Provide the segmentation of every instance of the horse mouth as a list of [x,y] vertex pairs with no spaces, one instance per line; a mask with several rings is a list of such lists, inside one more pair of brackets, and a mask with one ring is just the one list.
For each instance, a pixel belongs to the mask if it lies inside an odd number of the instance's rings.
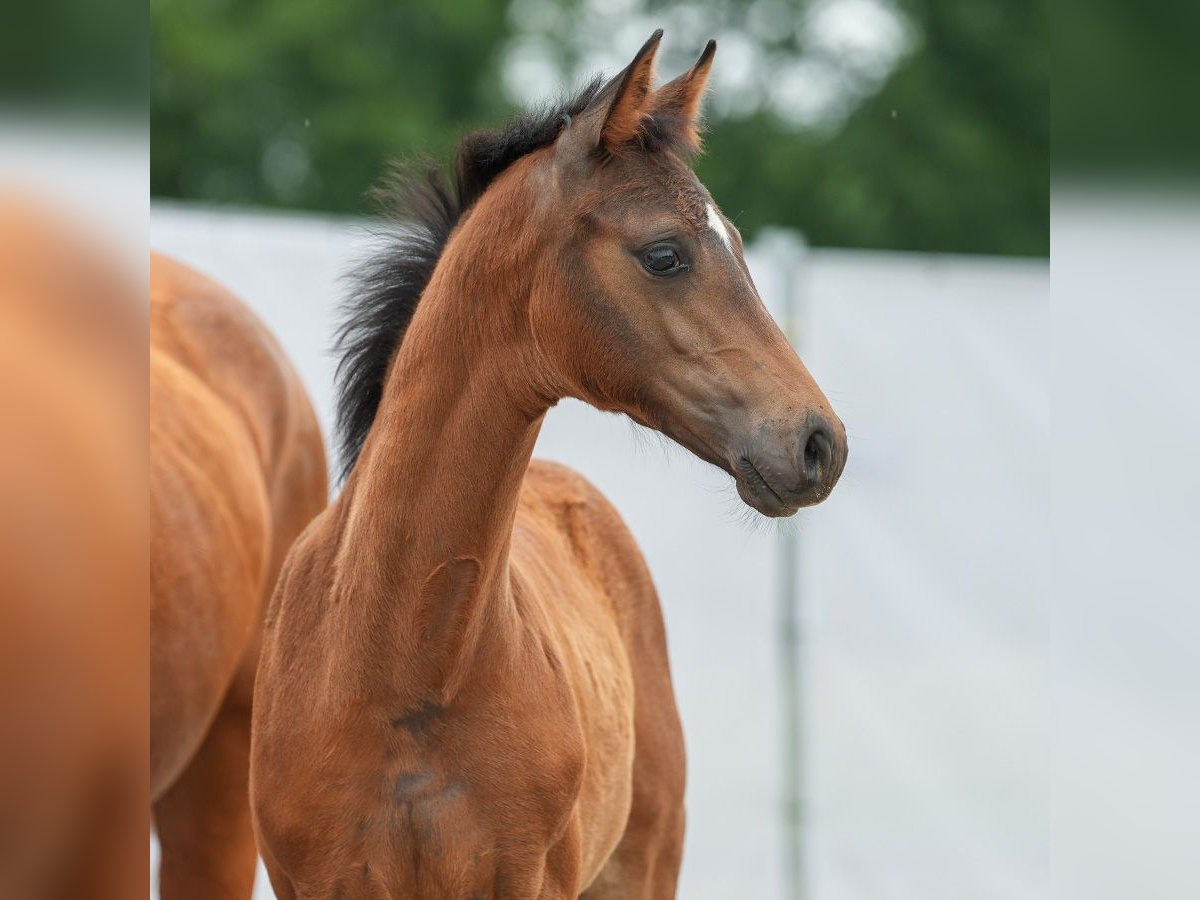
[[736,460],[733,473],[739,494],[744,501],[761,514],[771,517],[787,517],[793,515],[799,508],[800,504],[786,500],[760,471],[750,458],[743,456]]
[[652,417],[649,421],[630,415],[637,421],[666,435],[702,460],[728,473],[734,480],[738,494],[743,502],[762,515],[773,518],[790,517],[808,503],[817,502],[818,498],[807,500],[793,491],[777,489],[747,455],[734,456],[721,451],[717,442],[711,440],[700,431],[685,424],[669,421],[655,422]]

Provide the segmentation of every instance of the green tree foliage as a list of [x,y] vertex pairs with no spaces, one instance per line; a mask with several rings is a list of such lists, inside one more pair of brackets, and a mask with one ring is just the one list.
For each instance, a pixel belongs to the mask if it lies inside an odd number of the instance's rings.
[[0,112],[19,110],[93,112],[145,116],[148,78],[148,32],[144,7],[135,0],[110,0],[101,4],[88,0],[43,0],[38,3],[6,3],[0,23]]
[[1194,89],[1200,69],[1195,50],[1196,37],[1200,32],[1200,4],[1161,0],[1145,0],[1135,5],[1114,0],[1065,0],[1055,12],[1055,106],[1053,140],[1056,174],[1160,184],[1175,192],[1184,187],[1194,193],[1200,171],[1200,123]]
[[363,211],[363,195],[391,158],[421,151],[444,156],[460,131],[509,113],[494,78],[498,48],[507,31],[504,5],[493,0],[454,0],[450,2],[402,2],[387,0],[151,0],[153,60],[151,189],[154,195],[223,203],[260,204],[342,212]]
[[[920,28],[922,46],[899,65],[879,92],[862,103],[832,135],[790,130],[767,114],[716,123],[709,134],[707,159],[699,165],[701,176],[744,231],[775,223],[800,227],[813,244],[927,251],[1049,255],[1049,110],[1047,63],[1040,17],[1043,2],[985,2],[981,0],[911,0],[907,5]],[[728,160],[747,160],[750,164],[729,166]]]
[[[365,211],[363,196],[391,158],[422,153],[444,158],[462,131],[496,122],[513,110],[501,86],[502,55],[517,20],[501,0],[337,0],[152,0],[153,56],[152,121],[153,149],[152,193],[160,197],[348,212]],[[748,237],[765,225],[798,227],[816,245],[1035,255],[1048,254],[1048,63],[1044,32],[1047,0],[896,0],[915,33],[915,44],[880,87],[833,127],[802,128],[762,106],[748,111],[728,110],[710,120],[707,155],[698,163],[701,177]],[[712,0],[725,22],[735,21],[742,4]],[[787,0],[799,16],[806,0]],[[570,16],[574,0],[557,0]]]

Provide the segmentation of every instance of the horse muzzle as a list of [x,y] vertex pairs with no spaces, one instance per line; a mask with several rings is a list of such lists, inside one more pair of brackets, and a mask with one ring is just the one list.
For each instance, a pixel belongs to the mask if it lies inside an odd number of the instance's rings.
[[771,517],[789,517],[801,508],[819,503],[830,495],[844,468],[848,452],[845,430],[839,420],[811,414],[800,427],[786,430],[781,434],[768,425],[761,425],[742,451],[731,461],[730,468],[742,500],[761,514]]

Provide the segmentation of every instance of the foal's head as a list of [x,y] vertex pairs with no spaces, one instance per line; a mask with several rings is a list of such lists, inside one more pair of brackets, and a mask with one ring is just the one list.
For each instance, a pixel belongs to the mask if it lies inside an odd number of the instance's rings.
[[531,299],[530,320],[537,341],[566,381],[565,391],[603,409],[618,410],[674,439],[699,457],[731,473],[743,500],[761,513],[781,517],[827,497],[841,473],[847,454],[843,425],[760,300],[744,260],[741,237],[688,166],[687,157],[698,148],[697,114],[716,46],[711,41],[693,68],[658,90],[652,88],[652,65],[660,33],[656,33],[630,64],[567,123],[544,162],[548,207],[559,211],[545,221],[544,277]]
[[523,285],[510,318],[528,332],[518,342],[532,345],[543,397],[573,396],[656,429],[732,475],[743,500],[764,515],[784,516],[827,497],[842,472],[847,453],[843,425],[762,303],[745,264],[741,238],[687,164],[699,147],[698,114],[716,44],[711,41],[691,70],[658,89],[653,86],[653,61],[662,32],[656,32],[626,69],[604,85],[595,84],[551,114],[519,120],[504,131],[473,136],[460,148],[456,181],[450,188],[435,180],[416,210],[418,233],[366,274],[366,294],[355,301],[343,332],[342,447],[351,464],[372,421],[390,357],[425,285],[448,269],[481,273],[485,257],[510,259],[508,272],[475,275],[501,285]]

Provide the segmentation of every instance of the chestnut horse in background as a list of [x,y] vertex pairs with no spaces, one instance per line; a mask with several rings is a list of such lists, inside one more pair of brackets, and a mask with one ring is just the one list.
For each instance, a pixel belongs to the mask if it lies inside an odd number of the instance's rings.
[[239,300],[222,287],[176,261],[153,257],[150,282],[150,567],[151,597],[150,786],[155,825],[162,848],[160,881],[163,900],[251,897],[256,855],[248,798],[250,715],[263,612],[289,544],[327,503],[327,469],[320,430],[306,392],[275,339]]
[[620,516],[598,491],[569,469],[530,460],[545,413],[562,397],[575,397],[654,428],[733,476],[742,499],[765,515],[782,516],[827,497],[845,464],[843,426],[756,294],[743,258],[740,237],[687,165],[698,145],[697,114],[716,46],[711,42],[693,68],[656,91],[651,81],[658,31],[619,75],[542,114],[464,140],[450,185],[437,176],[401,199],[406,222],[394,245],[364,272],[343,332],[340,417],[349,472],[342,495],[300,536],[287,559],[267,619],[255,698],[251,787],[260,851],[281,900],[351,898],[666,898],[674,896],[684,836],[684,747],[669,672],[662,614],[646,564]]

